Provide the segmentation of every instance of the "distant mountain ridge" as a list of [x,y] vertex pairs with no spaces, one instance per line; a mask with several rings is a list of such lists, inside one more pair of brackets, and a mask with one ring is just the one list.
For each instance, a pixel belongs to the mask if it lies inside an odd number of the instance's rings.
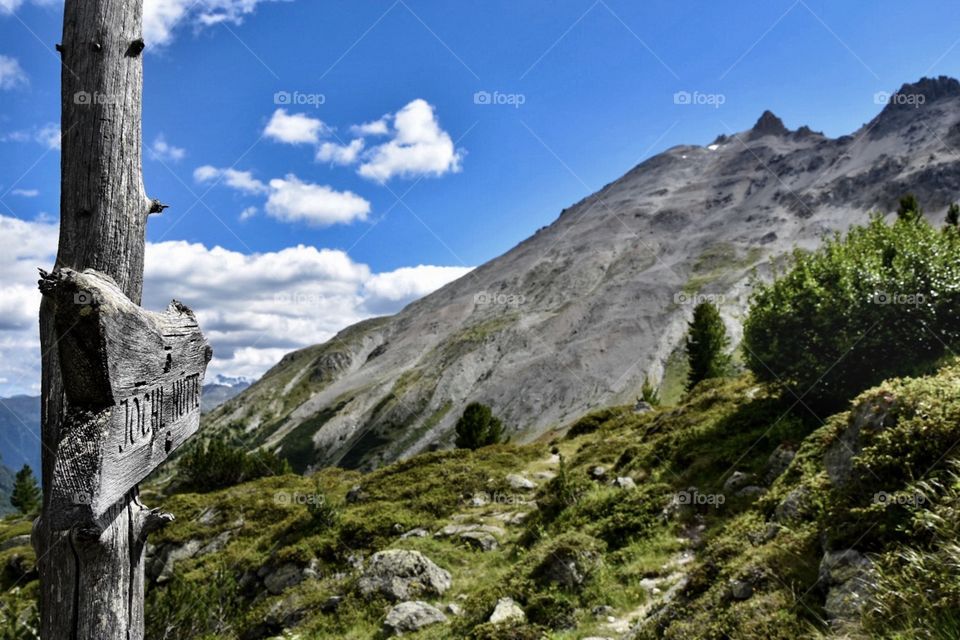
[[773,113],[765,112],[750,131],[722,135],[710,146],[680,145],[646,160],[619,179],[561,213],[558,219],[508,252],[390,317],[370,320],[348,328],[327,343],[291,353],[249,389],[210,414],[207,433],[230,432],[253,447],[277,449],[301,470],[327,465],[369,468],[431,448],[452,446],[452,425],[468,401],[484,402],[503,418],[513,439],[526,442],[596,407],[634,401],[646,376],[676,387],[679,377],[677,350],[698,295],[715,296],[736,339],[748,295],[750,274],[768,275],[771,261],[797,247],[814,248],[824,235],[866,221],[871,210],[891,212],[902,194],[915,191],[931,217],[939,220],[960,192],[960,94],[960,81],[943,77],[908,84],[892,95],[880,114],[853,134],[832,139],[805,126],[791,131]]

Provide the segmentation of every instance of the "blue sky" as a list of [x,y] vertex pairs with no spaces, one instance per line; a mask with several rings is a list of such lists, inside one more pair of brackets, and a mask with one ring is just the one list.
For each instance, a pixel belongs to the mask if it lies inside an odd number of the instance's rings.
[[[680,143],[708,144],[718,134],[748,129],[764,109],[772,109],[793,129],[805,123],[832,136],[851,133],[880,110],[875,96],[926,75],[960,74],[960,4],[937,0],[920,3],[819,0],[744,2],[585,0],[351,0],[148,0],[144,117],[144,174],[148,192],[172,207],[149,224],[146,303],[156,306],[176,295],[197,308],[218,352],[215,372],[256,376],[284,352],[321,339],[360,317],[389,312],[506,250],[555,219],[564,208],[623,174],[646,157]],[[36,390],[34,268],[52,256],[58,204],[59,60],[52,48],[59,39],[62,1],[0,0],[0,223],[4,295],[0,310],[0,396]],[[206,284],[193,274],[226,266],[232,275]],[[706,104],[676,104],[675,93],[687,92]]]

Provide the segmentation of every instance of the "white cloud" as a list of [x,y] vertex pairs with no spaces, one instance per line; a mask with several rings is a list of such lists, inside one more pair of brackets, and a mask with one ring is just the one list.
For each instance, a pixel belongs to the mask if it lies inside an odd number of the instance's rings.
[[[293,174],[271,180],[267,185],[253,177],[251,172],[231,169],[221,169],[207,165],[194,170],[194,179],[199,183],[210,183],[219,180],[229,187],[247,194],[267,194],[265,208],[267,215],[284,222],[304,222],[313,226],[324,226],[349,223],[358,220],[365,220],[371,209],[371,204],[365,199],[349,191],[336,191],[330,187],[301,181]],[[243,221],[258,213],[256,207],[249,207],[240,214]]]
[[[218,247],[180,241],[147,244],[144,307],[161,311],[174,297],[194,309],[215,354],[207,375],[211,380],[218,374],[256,378],[291,350],[326,341],[344,327],[376,314],[396,312],[414,297],[421,296],[466,273],[466,268],[419,266],[374,275],[367,265],[353,261],[345,252],[300,245],[273,252],[248,255]],[[37,325],[40,297],[36,287],[37,266],[51,267],[55,256],[58,228],[54,223],[24,221],[0,215],[0,271],[5,275],[0,285],[0,379],[0,395],[39,392],[39,343]]]
[[472,269],[465,267],[420,265],[416,267],[406,267],[373,276],[364,283],[365,307],[375,314],[390,313],[431,292],[467,274]]
[[385,117],[378,120],[367,123],[352,126],[350,130],[356,135],[363,136],[378,136],[387,135],[389,131],[388,117]]
[[[0,15],[11,14],[25,4],[25,0],[0,0]],[[32,4],[43,6],[54,5],[63,0],[32,0]]]
[[0,54],[0,89],[11,89],[20,86],[28,85],[29,81],[27,75],[20,65],[17,59]]
[[411,102],[390,118],[392,122],[392,140],[376,147],[368,152],[359,168],[359,175],[384,184],[393,177],[440,176],[450,172],[458,172],[461,168],[462,153],[456,150],[450,135],[440,128],[432,106],[424,100],[418,99]]
[[40,192],[36,189],[18,189],[20,188],[11,190],[12,195],[28,198],[33,198],[38,197]]
[[[205,0],[201,3],[194,0],[144,0],[144,37],[148,44],[165,45],[172,41],[176,29],[184,23],[192,23],[196,29],[222,23],[241,24],[245,17],[253,13],[260,2],[278,0]],[[20,0],[0,0],[0,2],[17,2]]]
[[264,183],[254,178],[250,171],[241,171],[230,168],[221,169],[205,164],[194,171],[194,180],[199,183],[223,182],[228,187],[250,194],[266,193],[268,189]]
[[310,117],[304,113],[288,114],[286,110],[281,108],[276,110],[264,130],[264,135],[276,141],[288,144],[317,144],[321,136],[329,133],[329,128],[321,120]]
[[0,215],[0,271],[3,275],[0,286],[0,376],[8,380],[0,386],[0,395],[8,396],[20,393],[39,394],[39,339],[37,327],[40,299],[40,294],[37,288],[38,267],[50,269],[54,263],[59,232],[58,224],[45,222],[30,222]]
[[152,158],[165,162],[177,162],[183,159],[186,155],[185,149],[177,147],[167,143],[165,137],[162,133],[158,135],[149,149]]
[[44,146],[52,150],[59,150],[61,146],[61,137],[59,124],[53,123],[49,123],[41,127],[23,130],[18,130],[7,133],[0,136],[0,141],[7,142],[16,142],[20,143],[35,142]]
[[51,122],[38,130],[35,136],[36,141],[52,150],[59,150],[61,147],[61,130],[60,125]]
[[342,145],[330,142],[323,143],[318,150],[317,155],[317,160],[321,162],[329,162],[340,165],[349,165],[356,162],[365,144],[363,139],[359,138],[352,140],[348,145]]
[[266,204],[266,212],[273,217],[286,222],[306,222],[312,225],[322,226],[340,223],[348,223],[358,219],[365,220],[371,209],[370,202],[349,191],[338,192],[326,186],[302,182],[295,175],[291,174],[282,179],[270,180],[270,195]]

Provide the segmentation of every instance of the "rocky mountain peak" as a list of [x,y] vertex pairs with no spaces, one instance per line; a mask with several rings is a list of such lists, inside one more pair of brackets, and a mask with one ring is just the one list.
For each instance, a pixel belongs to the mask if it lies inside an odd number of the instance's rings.
[[790,133],[781,119],[770,111],[766,109],[750,132],[750,139],[756,139],[767,135],[782,136]]
[[895,96],[903,96],[904,100],[890,100],[888,107],[898,107],[909,96],[924,96],[924,103],[931,103],[941,99],[960,97],[960,83],[957,79],[946,76],[940,76],[936,78],[921,78],[918,82],[905,84],[896,92]]

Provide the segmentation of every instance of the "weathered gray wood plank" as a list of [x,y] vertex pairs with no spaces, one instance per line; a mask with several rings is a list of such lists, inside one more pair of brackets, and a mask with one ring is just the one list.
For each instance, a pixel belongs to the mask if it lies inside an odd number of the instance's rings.
[[175,301],[162,314],[145,311],[128,299],[113,280],[92,270],[81,272],[65,269],[44,277],[42,289],[52,300],[67,405],[50,492],[48,525],[55,529],[66,529],[101,519],[111,508],[199,429],[201,388],[207,364],[212,354],[192,311]]

